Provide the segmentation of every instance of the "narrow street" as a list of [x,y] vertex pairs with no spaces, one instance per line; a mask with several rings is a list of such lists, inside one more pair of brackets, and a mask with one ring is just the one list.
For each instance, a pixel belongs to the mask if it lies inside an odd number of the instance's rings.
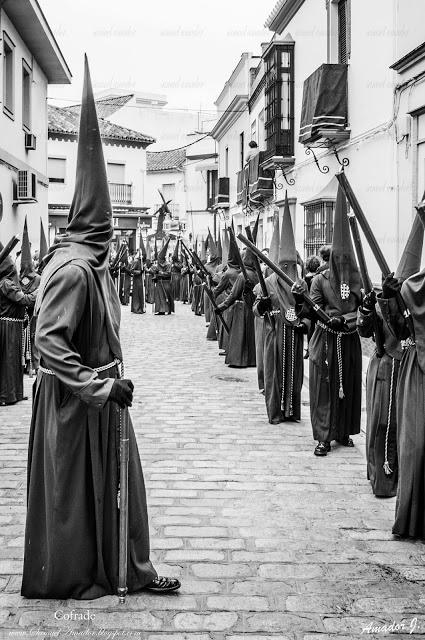
[[[419,542],[393,541],[391,530],[395,499],[376,500],[365,477],[364,436],[355,436],[356,449],[335,448],[326,459],[314,458],[307,393],[304,398],[302,424],[269,425],[266,416],[263,397],[257,391],[255,370],[229,369],[218,355],[217,344],[205,341],[205,319],[193,315],[188,307],[177,303],[174,317],[135,316],[123,307],[122,335],[126,357],[126,375],[135,381],[135,401],[132,412],[147,484],[153,555],[159,574],[182,576],[182,589],[179,595],[161,597],[145,594],[131,595],[123,608],[113,596],[90,602],[25,601],[19,594],[25,511],[26,458],[31,401],[0,410],[1,537],[0,564],[0,620],[2,638],[42,638],[74,636],[86,629],[105,630],[104,639],[110,630],[119,630],[115,638],[139,638],[145,640],[263,640],[280,639],[325,640],[332,638],[382,637],[389,633],[371,628],[398,625],[398,637],[414,637],[409,630],[425,635],[425,546]],[[68,618],[79,617],[89,612],[91,621]]]

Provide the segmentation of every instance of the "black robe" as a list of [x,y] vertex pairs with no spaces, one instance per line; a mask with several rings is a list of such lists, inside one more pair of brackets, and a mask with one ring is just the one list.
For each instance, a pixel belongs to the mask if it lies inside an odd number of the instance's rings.
[[153,267],[149,270],[152,272],[155,287],[154,292],[154,313],[170,314],[175,311],[174,304],[174,300],[172,295],[171,282],[171,276],[170,265],[167,263],[163,263]]
[[[301,420],[301,395],[304,373],[303,347],[304,341],[304,334],[308,328],[309,322],[307,318],[301,319],[297,317],[295,301],[289,287],[278,279],[274,273],[266,278],[265,282],[272,304],[273,310],[269,317],[263,319],[263,331],[264,387],[266,407],[270,424],[276,424],[289,420]],[[254,306],[254,312],[258,315],[259,296]]]
[[[359,335],[356,328],[357,312],[360,301],[352,292],[344,303],[335,293],[329,278],[329,269],[314,277],[311,285],[310,296],[329,316],[343,316],[347,324],[347,331],[337,334],[326,329],[318,322],[309,344],[310,373],[309,378],[310,400],[310,411],[314,440],[321,441],[341,440],[346,436],[360,433],[361,408],[362,370],[362,355]],[[338,353],[339,340],[341,344],[341,358],[339,362]],[[339,375],[339,363],[341,366],[342,380]]]
[[23,399],[23,379],[25,359],[24,346],[24,320],[26,312],[26,308],[34,305],[36,292],[25,294],[22,290],[17,280],[17,276],[11,276],[0,279],[0,404],[13,404]]
[[367,475],[372,487],[373,493],[378,497],[392,497],[396,495],[398,479],[397,432],[396,407],[396,394],[398,375],[402,353],[400,341],[395,338],[388,324],[388,304],[386,300],[379,298],[379,303],[376,307],[376,326],[373,318],[375,314],[360,307],[358,311],[357,325],[360,336],[366,338],[374,337],[376,329],[380,332],[381,339],[384,349],[382,356],[378,356],[376,349],[370,359],[367,373],[366,390],[366,405],[367,415],[366,438]]
[[180,289],[179,299],[184,304],[189,302],[190,286],[189,275],[189,271],[188,267],[183,267],[181,272]]
[[145,313],[144,286],[143,282],[144,278],[143,266],[140,258],[136,258],[131,267],[131,273],[133,280],[132,296],[131,305],[131,312],[138,314],[142,314]]
[[[33,315],[32,308],[27,308],[29,323],[25,331],[26,357],[26,372],[32,375],[33,370],[38,370],[39,360],[37,351],[35,348],[35,342],[36,320]],[[27,294],[36,292],[40,282],[40,277],[41,276],[34,272],[32,274],[23,276],[20,281],[21,288],[24,293]]]
[[[217,304],[220,304],[230,293],[240,273],[240,269],[233,266],[228,266],[226,270],[222,272],[220,276],[216,273],[213,280],[218,283],[214,290],[214,293]],[[224,329],[222,323],[218,322],[217,326],[218,338],[218,345],[220,349],[226,351],[228,347],[229,336]],[[229,329],[231,328],[233,313],[233,308],[231,307],[224,311],[223,316]]]
[[[253,296],[251,292],[251,299],[245,299],[243,294],[244,290],[245,280],[244,276],[241,272],[236,279],[234,284],[229,294],[221,304],[221,306],[227,309],[232,309],[232,321],[230,327],[230,333],[228,337],[228,346],[226,352],[225,363],[230,366],[243,368],[256,366],[255,334],[254,329],[254,315],[252,310]],[[255,271],[247,267],[246,271],[253,289],[258,282],[258,277]]]
[[[397,391],[397,438],[399,469],[399,476],[396,505],[395,520],[392,532],[400,536],[425,539],[425,431],[424,427],[425,399],[425,269],[409,278],[403,284],[401,293],[411,314],[415,333],[414,341],[409,339],[405,344],[399,373]],[[393,331],[396,338],[403,340],[409,337],[409,331],[395,299],[388,300],[388,317]]]
[[121,303],[126,307],[129,303],[130,299],[131,287],[131,269],[129,264],[125,264],[121,266],[119,274],[119,295]]
[[171,286],[173,299],[176,301],[180,301],[181,276],[182,267],[182,263],[177,260],[173,260],[171,268]]
[[[260,391],[264,391],[264,318],[255,314],[254,319],[255,340],[256,350],[256,357],[257,377],[258,387]],[[256,298],[262,295],[262,291],[259,284],[254,288],[253,292]]]
[[[117,491],[119,476],[119,434],[120,410],[116,404],[107,402],[114,378],[119,375],[116,365],[98,374],[93,368],[113,362],[103,298],[91,269],[84,261],[78,260],[64,265],[46,279],[37,320],[36,344],[41,358],[41,367],[55,371],[55,376],[39,370],[34,391],[28,462],[28,498],[22,595],[28,598],[91,599],[116,593],[118,574],[118,521]],[[140,589],[155,577],[156,573],[149,559],[149,532],[144,481],[134,431],[130,423],[129,492],[129,547],[128,585],[131,592]],[[120,316],[119,300],[111,287],[108,314],[118,335]]]

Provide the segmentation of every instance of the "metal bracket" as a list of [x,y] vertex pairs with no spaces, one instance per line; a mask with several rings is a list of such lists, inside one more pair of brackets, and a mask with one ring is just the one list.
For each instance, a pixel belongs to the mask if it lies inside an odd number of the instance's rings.
[[340,159],[336,147],[333,147],[333,152],[340,166],[343,168],[349,165],[350,161],[349,158],[346,157],[342,158],[342,162]]
[[295,184],[295,180],[293,177],[289,178],[287,176],[285,170],[285,165],[281,164],[276,164],[276,167],[274,172],[273,183],[276,189],[279,190],[283,189],[283,183],[278,183],[276,179],[276,171],[279,170],[282,172],[283,177],[285,181],[289,186],[293,186]]
[[324,164],[322,169],[320,166],[318,160],[314,151],[312,147],[306,147],[305,151],[306,155],[308,155],[312,154],[316,165],[318,169],[322,174],[326,174],[329,173],[329,166],[325,165]]

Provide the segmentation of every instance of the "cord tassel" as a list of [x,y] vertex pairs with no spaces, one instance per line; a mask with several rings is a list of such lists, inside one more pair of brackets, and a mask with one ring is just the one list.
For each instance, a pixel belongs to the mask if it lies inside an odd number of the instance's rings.
[[383,466],[384,473],[387,475],[391,475],[393,472],[389,464],[388,457],[388,444],[389,434],[391,422],[391,418],[393,398],[394,377],[395,369],[395,359],[392,358],[391,380],[390,383],[390,392],[388,413],[387,426],[385,441],[385,458]]

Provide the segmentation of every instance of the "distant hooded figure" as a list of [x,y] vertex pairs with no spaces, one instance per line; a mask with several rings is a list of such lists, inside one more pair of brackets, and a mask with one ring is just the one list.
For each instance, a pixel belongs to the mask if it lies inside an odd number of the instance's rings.
[[[396,391],[401,358],[403,353],[401,342],[394,334],[391,327],[389,301],[378,295],[378,301],[374,291],[365,296],[359,309],[357,323],[360,336],[367,338],[374,338],[376,344],[380,346],[380,352],[376,349],[369,362],[366,387],[366,405],[367,413],[366,436],[367,476],[370,481],[373,492],[377,497],[391,497],[396,495],[398,482],[397,423]],[[420,271],[424,236],[424,228],[418,214],[415,219],[398,267],[395,275],[399,282],[403,282],[412,275]]]
[[180,259],[179,252],[179,245],[180,241],[177,240],[172,257],[171,264],[171,284],[172,294],[174,301],[179,301],[180,299],[181,274],[182,270],[182,263]]
[[[219,306],[225,300],[230,293],[240,273],[240,269],[237,254],[237,249],[226,228],[224,247],[222,260],[227,259],[225,271],[224,269],[217,278],[217,270],[212,279],[216,285],[214,292],[216,302]],[[217,331],[218,345],[222,352],[218,355],[226,355],[229,341],[229,336],[223,328],[222,324],[218,319],[217,324]],[[233,312],[232,306],[224,310],[222,315],[228,327],[231,327]]]
[[188,262],[186,257],[183,253],[182,258],[182,266],[180,286],[180,293],[179,298],[182,303],[186,305],[189,301],[190,291],[190,271]]
[[[86,59],[78,148],[76,183],[65,236],[48,251],[35,310],[37,317],[36,343],[41,359],[33,399],[33,411],[29,441],[27,518],[26,522],[22,595],[28,598],[91,599],[116,593],[118,580],[118,508],[120,407],[131,406],[133,384],[119,375],[122,357],[119,335],[120,303],[109,273],[109,248],[113,233],[111,208],[101,141],[88,68]],[[130,593],[143,588],[163,591],[179,588],[178,581],[159,579],[150,561],[149,532],[144,481],[134,432],[130,423],[129,444],[129,478],[128,585]]]
[[362,356],[360,341],[356,326],[357,310],[361,302],[360,287],[360,276],[354,253],[347,214],[347,203],[343,192],[339,186],[335,207],[333,240],[330,255],[329,267],[316,275],[312,281],[310,295],[314,302],[331,317],[331,327],[318,321],[309,344],[310,372],[309,380],[310,394],[310,409],[314,440],[318,441],[314,454],[320,456],[327,455],[331,449],[331,441],[335,440],[344,446],[350,447],[355,446],[350,436],[360,432],[361,402],[361,383]]
[[[228,346],[224,363],[232,367],[256,367],[256,354],[253,306],[255,297],[253,291],[259,281],[255,266],[255,258],[252,252],[248,249],[243,257],[243,261],[247,278],[241,271],[236,279],[230,292],[219,305],[218,310],[222,313],[228,309],[232,308],[232,318],[228,340]],[[258,227],[258,219],[253,231],[254,241],[257,235]]]
[[131,304],[131,313],[141,314],[145,313],[144,288],[144,265],[140,249],[138,254],[135,258],[131,266],[131,274],[133,281]]
[[153,276],[151,272],[151,268],[153,264],[153,259],[151,246],[149,238],[147,242],[146,253],[146,258],[145,281],[145,298],[146,304],[154,304],[154,293],[155,285],[153,281]]
[[[309,319],[299,319],[296,313],[296,302],[289,286],[273,273],[264,280],[270,297],[258,296],[254,308],[256,314],[264,317],[264,393],[269,423],[276,424],[289,420],[301,420],[301,394],[304,372],[303,350],[304,336],[308,329]],[[279,267],[295,281],[297,277],[297,255],[288,200],[286,196],[283,216],[278,257]]]
[[175,310],[174,305],[174,300],[172,295],[171,280],[171,267],[166,259],[168,246],[170,241],[168,238],[158,254],[157,264],[151,267],[150,271],[153,277],[155,286],[154,293],[154,313],[157,315],[171,314]]
[[[27,223],[27,217],[25,219],[22,241],[20,276],[20,284],[23,292],[27,294],[35,292],[38,288],[40,281],[40,276],[35,270],[31,254],[31,247],[29,239]],[[38,358],[34,343],[35,337],[35,319],[33,316],[32,307],[27,310],[28,316],[28,322],[25,331],[25,340],[24,338],[25,352],[26,370],[31,376],[34,369],[38,369]]]
[[[16,268],[12,259],[9,255],[0,265],[0,406],[12,404],[23,400],[23,379],[25,360],[24,340],[25,330],[24,323],[27,309],[31,311],[36,298],[36,290],[26,294],[21,288]],[[0,242],[0,250],[4,248]]]

